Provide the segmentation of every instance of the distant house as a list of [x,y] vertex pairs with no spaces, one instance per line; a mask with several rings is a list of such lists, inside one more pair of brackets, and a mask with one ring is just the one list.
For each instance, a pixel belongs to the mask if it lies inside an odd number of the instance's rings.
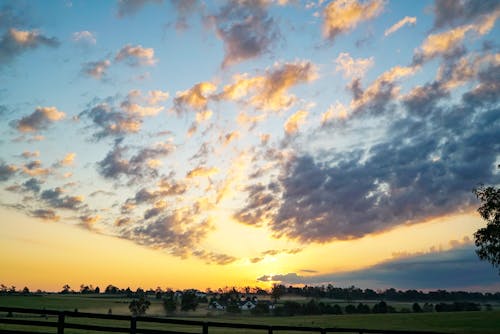
[[227,307],[227,305],[225,303],[217,301],[211,301],[213,302],[209,303],[208,308],[211,309],[225,311]]
[[240,302],[239,308],[242,310],[250,310],[255,308],[257,304],[250,300],[247,300],[243,302]]

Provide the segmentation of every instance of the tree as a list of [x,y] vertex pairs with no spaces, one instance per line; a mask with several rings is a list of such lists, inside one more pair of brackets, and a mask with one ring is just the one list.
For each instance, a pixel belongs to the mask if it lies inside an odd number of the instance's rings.
[[476,252],[480,259],[488,261],[495,267],[499,269],[499,275],[500,273],[500,188],[489,186],[488,188],[482,185],[473,190],[474,193],[481,202],[481,206],[477,210],[483,219],[487,222],[486,227],[480,228],[474,233],[475,243],[477,247]]
[[273,303],[277,303],[277,302],[280,298],[286,291],[286,287],[282,285],[276,284],[274,284],[271,293],[271,299],[275,302]]
[[191,310],[195,311],[198,305],[198,301],[195,292],[191,291],[185,291],[182,296],[181,306],[181,310],[183,311],[187,311]]
[[129,309],[131,313],[135,316],[140,316],[145,314],[150,305],[150,302],[146,299],[143,297],[138,298],[140,299],[133,299],[129,305]]

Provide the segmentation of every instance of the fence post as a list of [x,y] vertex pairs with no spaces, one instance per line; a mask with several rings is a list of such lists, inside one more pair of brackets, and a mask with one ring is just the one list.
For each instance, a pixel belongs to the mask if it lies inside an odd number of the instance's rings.
[[268,334],[273,334],[273,330],[272,326],[269,326],[268,329]]
[[131,317],[130,330],[130,334],[136,334],[137,325],[137,321],[135,316],[133,316]]
[[206,322],[204,322],[202,326],[202,334],[208,334],[208,323]]
[[326,329],[322,328],[321,327],[320,332],[322,334],[326,334],[327,333]]
[[64,328],[65,316],[64,312],[60,312],[58,316],[58,323],[57,330],[57,334],[64,334]]

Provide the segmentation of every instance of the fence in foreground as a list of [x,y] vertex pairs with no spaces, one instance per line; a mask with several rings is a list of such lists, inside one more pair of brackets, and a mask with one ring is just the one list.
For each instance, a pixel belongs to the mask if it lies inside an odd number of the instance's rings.
[[[120,315],[112,315],[78,312],[33,309],[9,307],[0,307],[0,312],[6,312],[6,314],[0,314],[0,334],[64,334],[66,329],[91,331],[92,332],[142,334],[189,334],[198,333],[202,334],[215,333],[211,330],[224,328],[238,330],[246,329],[260,331],[260,333],[276,334],[285,332],[303,332],[324,334],[328,333],[391,334],[444,334],[437,332],[423,331],[381,330],[354,328],[341,328],[299,327],[293,326],[245,324],[163,318],[147,317],[139,317]],[[77,319],[92,319],[81,323],[70,322]],[[110,324],[91,324],[93,320],[100,323],[107,319]],[[189,326],[189,329],[176,329],[183,326]],[[169,329],[170,325],[176,325],[175,330]],[[17,329],[4,329],[4,327],[14,327]],[[48,331],[39,331],[47,328]],[[36,321],[36,317],[41,318]],[[120,326],[116,325],[119,321]]]

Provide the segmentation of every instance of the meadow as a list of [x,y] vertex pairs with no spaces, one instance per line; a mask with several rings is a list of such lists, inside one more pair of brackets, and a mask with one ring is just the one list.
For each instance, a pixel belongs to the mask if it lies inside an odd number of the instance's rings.
[[[491,311],[468,312],[416,313],[331,315],[296,316],[290,317],[260,316],[253,316],[246,312],[234,315],[224,313],[208,312],[206,304],[200,304],[195,312],[178,313],[173,317],[182,319],[203,320],[238,323],[325,327],[346,327],[353,328],[437,331],[449,333],[494,334],[500,333],[500,310],[496,307]],[[128,304],[131,300],[123,297],[111,297],[107,295],[87,295],[89,296],[48,294],[37,296],[0,296],[0,306],[73,311],[107,314],[110,309],[113,314],[129,315]],[[163,308],[160,300],[151,299],[151,305],[147,312],[148,316],[164,316]],[[260,333],[254,330],[214,329],[209,333]],[[79,319],[75,318],[71,321],[75,323],[90,321],[94,324],[111,324],[105,320],[99,320]],[[64,333],[76,334],[93,333],[88,331],[76,330],[68,330]],[[179,326],[168,326],[170,330],[180,329],[190,331],[196,329]],[[126,326],[124,322],[115,321],[117,326]],[[160,325],[149,325],[145,328],[160,328]],[[0,329],[6,329],[6,325],[0,325]],[[388,302],[398,308],[397,303]],[[3,318],[7,314],[0,314]],[[49,317],[48,321],[54,320]]]

